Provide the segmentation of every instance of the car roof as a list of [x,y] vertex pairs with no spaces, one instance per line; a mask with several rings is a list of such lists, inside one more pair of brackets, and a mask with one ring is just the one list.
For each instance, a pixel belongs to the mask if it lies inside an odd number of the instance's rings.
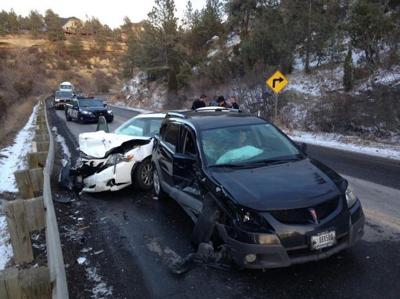
[[216,110],[213,111],[209,109],[200,109],[193,111],[188,111],[176,113],[170,113],[169,117],[181,122],[191,124],[197,129],[202,130],[235,126],[254,124],[262,124],[269,123],[265,120],[247,113],[241,112],[240,110],[230,109],[223,109],[220,111]]

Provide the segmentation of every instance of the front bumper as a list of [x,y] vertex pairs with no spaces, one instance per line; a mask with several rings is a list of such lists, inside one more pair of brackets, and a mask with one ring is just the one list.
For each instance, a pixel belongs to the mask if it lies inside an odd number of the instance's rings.
[[131,173],[135,163],[135,160],[130,162],[120,162],[115,165],[108,167],[101,171],[93,174],[83,179],[83,187],[82,192],[94,193],[106,191],[117,191],[122,189],[132,184]]
[[[305,244],[289,248],[285,246],[278,235],[274,234],[257,234],[251,233],[250,239],[258,241],[250,243],[237,240],[230,235],[225,225],[217,224],[217,228],[220,236],[226,245],[230,248],[233,261],[241,268],[258,269],[287,267],[291,265],[320,260],[331,256],[341,251],[354,245],[363,236],[365,219],[360,203],[358,206],[353,208],[350,214],[347,218],[349,223],[347,231],[338,235],[336,244],[330,247],[318,250],[311,250],[309,244]],[[246,262],[246,256],[255,254],[256,258],[253,262]],[[293,236],[294,239],[300,236]]]
[[[79,118],[80,121],[85,122],[98,122],[99,116],[101,115],[92,114],[84,114],[80,113],[78,118]],[[113,114],[104,114],[101,116],[104,116],[107,122],[112,122],[114,117]]]

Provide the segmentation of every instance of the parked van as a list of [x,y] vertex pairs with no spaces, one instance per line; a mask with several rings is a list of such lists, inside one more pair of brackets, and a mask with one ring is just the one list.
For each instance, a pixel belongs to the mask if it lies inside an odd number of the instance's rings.
[[69,82],[62,82],[59,86],[59,91],[66,91],[73,92],[74,90],[74,86]]

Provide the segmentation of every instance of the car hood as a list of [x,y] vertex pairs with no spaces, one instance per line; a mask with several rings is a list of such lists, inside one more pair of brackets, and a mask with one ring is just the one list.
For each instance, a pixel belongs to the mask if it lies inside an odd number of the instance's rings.
[[331,198],[341,194],[337,184],[343,180],[339,175],[319,162],[315,162],[307,158],[302,160],[298,161],[275,165],[265,166],[257,168],[234,169],[222,168],[214,168],[210,169],[212,176],[232,198],[236,203],[255,210],[260,211],[301,208],[312,206]]
[[104,131],[97,131],[95,132],[83,133],[79,135],[79,148],[81,152],[90,157],[97,158],[103,158],[114,152],[124,152],[138,145],[146,144],[150,142],[150,139],[146,137],[134,137],[126,135],[119,135],[112,133],[107,133]]

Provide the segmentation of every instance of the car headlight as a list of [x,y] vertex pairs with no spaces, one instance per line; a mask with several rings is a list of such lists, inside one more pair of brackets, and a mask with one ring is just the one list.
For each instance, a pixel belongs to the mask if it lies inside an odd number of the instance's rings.
[[106,111],[109,113],[107,114],[112,114],[114,112],[111,110]]
[[348,208],[350,209],[356,203],[358,199],[356,195],[355,195],[350,187],[351,186],[348,186],[346,191],[345,194]]
[[87,115],[89,115],[93,113],[85,110],[80,110],[80,113]]
[[273,230],[272,228],[265,219],[265,218],[258,214],[257,212],[251,211],[245,208],[242,207],[237,210],[236,216],[237,216],[236,222],[240,228],[241,228],[246,231],[251,232],[259,232],[263,233],[270,232]]
[[131,154],[128,154],[124,155],[120,153],[115,153],[117,154],[111,154],[106,161],[105,164],[106,165],[110,166],[115,165],[121,162],[128,162],[133,160],[134,158],[135,157]]

